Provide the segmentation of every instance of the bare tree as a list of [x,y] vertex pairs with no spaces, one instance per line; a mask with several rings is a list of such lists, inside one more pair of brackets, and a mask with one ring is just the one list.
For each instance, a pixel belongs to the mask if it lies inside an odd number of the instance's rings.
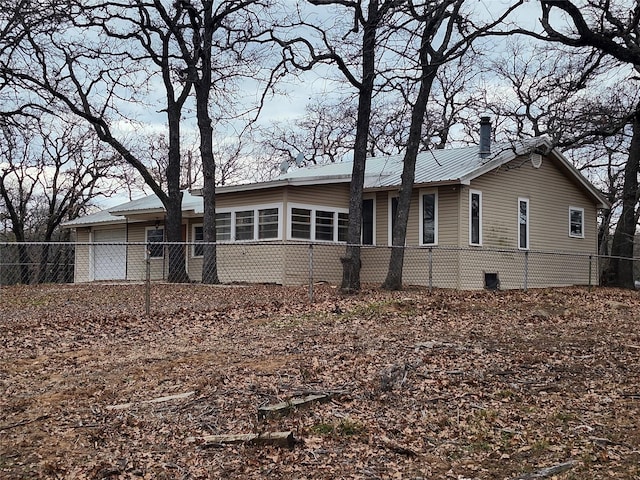
[[[605,0],[597,0],[579,4],[569,0],[540,0],[542,14],[541,23],[543,29],[542,33],[523,30],[519,32],[539,39],[580,49],[589,48],[613,58],[636,71],[640,71],[640,4],[630,1],[628,5],[615,5]],[[611,254],[615,257],[611,262],[604,278],[609,285],[634,288],[633,262],[625,259],[633,257],[634,251],[634,238],[638,223],[638,203],[640,199],[638,176],[640,157],[640,103],[638,103],[633,114],[628,120],[633,132],[630,144],[628,157],[624,170],[621,213],[615,229],[611,250]],[[635,81],[629,73],[630,81]]]
[[[398,202],[392,230],[392,248],[387,276],[383,284],[383,288],[396,290],[402,288],[402,274],[404,259],[404,249],[411,197],[414,183],[416,161],[422,140],[422,129],[432,87],[440,67],[445,64],[461,57],[480,36],[491,33],[491,29],[502,23],[522,2],[516,2],[488,23],[475,24],[472,19],[473,14],[463,12],[464,0],[446,0],[448,1],[418,3],[408,2],[406,13],[410,19],[406,24],[406,34],[416,33],[412,43],[416,44],[416,50],[407,49],[404,53],[405,58],[417,59],[413,68],[417,73],[411,80],[407,89],[402,83],[396,87],[411,106],[411,119],[404,158]],[[410,96],[410,90],[417,87],[417,92],[412,102]]]
[[[12,49],[0,48],[7,55],[2,60],[1,76],[15,83],[32,98],[32,102],[26,101],[23,94],[17,101],[30,106],[32,110],[52,110],[56,104],[92,125],[101,141],[109,144],[125,161],[132,165],[162,202],[166,211],[166,237],[169,242],[181,242],[182,236],[180,174],[180,129],[182,108],[191,90],[191,83],[181,77],[181,65],[175,56],[177,49],[173,32],[184,21],[185,11],[179,1],[169,14],[161,1],[136,1],[124,6],[115,1],[50,1],[49,9],[23,13],[15,28],[22,29],[21,43]],[[145,103],[143,97],[152,92],[151,83],[160,77],[165,98],[156,98],[160,103],[168,132],[167,168],[164,173],[167,184],[166,191],[158,184],[138,153],[123,125],[136,124],[136,114]],[[169,281],[187,281],[183,248],[171,248],[169,252]],[[38,28],[33,28],[34,18],[38,20]]]
[[[58,126],[56,119],[22,121],[19,126],[5,124],[2,130],[2,148],[0,152],[0,196],[10,222],[14,239],[18,244],[20,267],[20,282],[30,283],[29,261],[27,251],[23,244],[28,241],[51,242],[61,223],[75,218],[98,197],[107,196],[116,191],[121,183],[117,175],[118,161],[101,147],[94,134],[73,124]],[[39,273],[36,280],[40,282],[45,281],[49,252],[48,246],[44,245],[41,252]]]

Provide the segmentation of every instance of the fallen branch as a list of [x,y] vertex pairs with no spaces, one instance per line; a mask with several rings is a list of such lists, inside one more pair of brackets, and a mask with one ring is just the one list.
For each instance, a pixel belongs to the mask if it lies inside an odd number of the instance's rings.
[[384,447],[398,454],[405,455],[411,457],[416,457],[420,454],[414,450],[408,447],[386,438],[382,438],[381,440]]
[[[148,404],[159,403],[187,398],[195,393],[195,391],[191,391],[185,393],[166,396],[160,397],[154,399],[137,402],[139,404]],[[105,407],[108,410],[121,410],[126,409],[132,407],[135,403],[131,401],[130,403],[118,404]]]
[[195,443],[203,448],[237,444],[248,444],[262,446],[268,445],[280,447],[293,448],[296,441],[291,431],[276,432],[257,434],[214,435],[209,435],[201,437],[189,437],[186,443]]
[[545,478],[564,472],[572,468],[579,463],[575,460],[569,460],[569,461],[553,466],[544,468],[535,472],[524,474],[514,478],[511,480],[532,480],[536,479]]
[[293,398],[287,401],[261,407],[258,408],[258,418],[262,419],[270,417],[286,415],[292,410],[312,403],[327,401],[330,399],[330,395],[326,394],[313,394],[298,398]]
[[16,422],[12,424],[4,425],[0,425],[0,431],[8,430],[14,428],[32,423],[49,418],[51,416],[49,415],[44,415],[31,419],[27,419]]

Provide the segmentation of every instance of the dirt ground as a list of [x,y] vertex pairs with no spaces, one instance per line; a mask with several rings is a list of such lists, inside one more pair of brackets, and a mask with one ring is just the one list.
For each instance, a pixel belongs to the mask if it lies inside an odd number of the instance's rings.
[[[314,304],[308,302],[307,287],[251,286],[153,285],[151,316],[144,316],[143,285],[88,285],[72,286],[3,287],[0,292],[0,478],[130,479],[502,479],[547,478],[570,479],[640,479],[640,293],[628,291],[580,288],[502,292],[460,292],[414,289],[391,293],[372,288],[348,297],[329,286],[317,286]],[[294,448],[246,444],[210,445],[205,436],[293,431]],[[328,393],[331,400],[306,405],[281,416],[258,419],[257,408],[313,393]]]

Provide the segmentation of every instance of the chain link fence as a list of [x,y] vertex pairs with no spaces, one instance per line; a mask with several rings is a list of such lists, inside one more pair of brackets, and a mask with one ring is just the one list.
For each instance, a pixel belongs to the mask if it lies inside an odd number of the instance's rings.
[[[341,258],[345,252],[345,244],[314,243],[282,243],[278,242],[219,244],[192,243],[0,243],[0,285],[54,283],[175,281],[213,283],[269,283],[285,285],[311,285],[320,281],[339,285],[342,274]],[[471,289],[524,289],[541,287],[579,285],[597,285],[603,268],[611,258],[591,254],[577,253],[442,247],[408,247],[404,248],[403,284],[436,288]],[[361,279],[362,283],[381,284],[386,276],[393,247],[361,246]],[[640,258],[621,260],[633,263],[636,279],[640,279]]]

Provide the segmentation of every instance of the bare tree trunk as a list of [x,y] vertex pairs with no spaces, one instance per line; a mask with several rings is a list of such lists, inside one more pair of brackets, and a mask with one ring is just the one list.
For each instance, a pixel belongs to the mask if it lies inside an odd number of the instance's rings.
[[200,136],[200,151],[204,178],[203,193],[204,214],[203,223],[203,239],[205,243],[203,251],[203,260],[202,283],[211,284],[220,283],[217,267],[215,196],[216,169],[213,151],[213,133],[212,122],[209,110],[210,93],[212,86],[212,39],[215,26],[212,16],[213,2],[203,2],[204,7],[201,29],[199,22],[194,15],[190,18],[194,32],[194,39],[196,50],[200,52],[199,58],[201,62],[200,69],[195,65],[191,65],[191,74],[197,77],[199,69],[201,75],[194,83],[196,98],[197,120]]
[[634,240],[637,226],[636,213],[639,188],[638,179],[640,159],[640,104],[633,119],[633,131],[628,160],[624,170],[624,181],[622,195],[622,211],[614,233],[611,251],[612,258],[604,275],[604,281],[605,285],[634,289],[634,281],[633,263],[632,259],[634,252]]
[[415,103],[412,109],[411,125],[404,160],[398,204],[392,236],[392,249],[387,276],[382,287],[391,290],[400,290],[402,286],[402,277],[406,238],[406,231],[408,222],[411,198],[415,176],[415,169],[418,151],[420,146],[422,129],[428,99],[435,76],[437,72],[437,67],[429,67],[423,64],[423,74],[421,79],[419,92]]
[[186,268],[185,247],[179,243],[184,241],[182,233],[182,193],[180,189],[180,169],[181,163],[180,140],[180,123],[181,105],[168,98],[169,106],[167,110],[169,138],[169,158],[166,175],[168,195],[164,204],[166,212],[165,229],[166,240],[169,244],[168,252],[169,264],[168,281],[174,283],[181,283],[190,282]]
[[378,0],[371,0],[368,7],[368,19],[363,28],[362,71],[362,81],[359,91],[358,107],[354,156],[350,186],[349,217],[346,252],[342,259],[343,273],[341,289],[346,292],[352,292],[360,289],[360,280],[361,260],[360,251],[362,220],[362,198],[366,165],[367,145],[371,116],[371,107],[375,76],[375,58],[376,36],[380,16]]

